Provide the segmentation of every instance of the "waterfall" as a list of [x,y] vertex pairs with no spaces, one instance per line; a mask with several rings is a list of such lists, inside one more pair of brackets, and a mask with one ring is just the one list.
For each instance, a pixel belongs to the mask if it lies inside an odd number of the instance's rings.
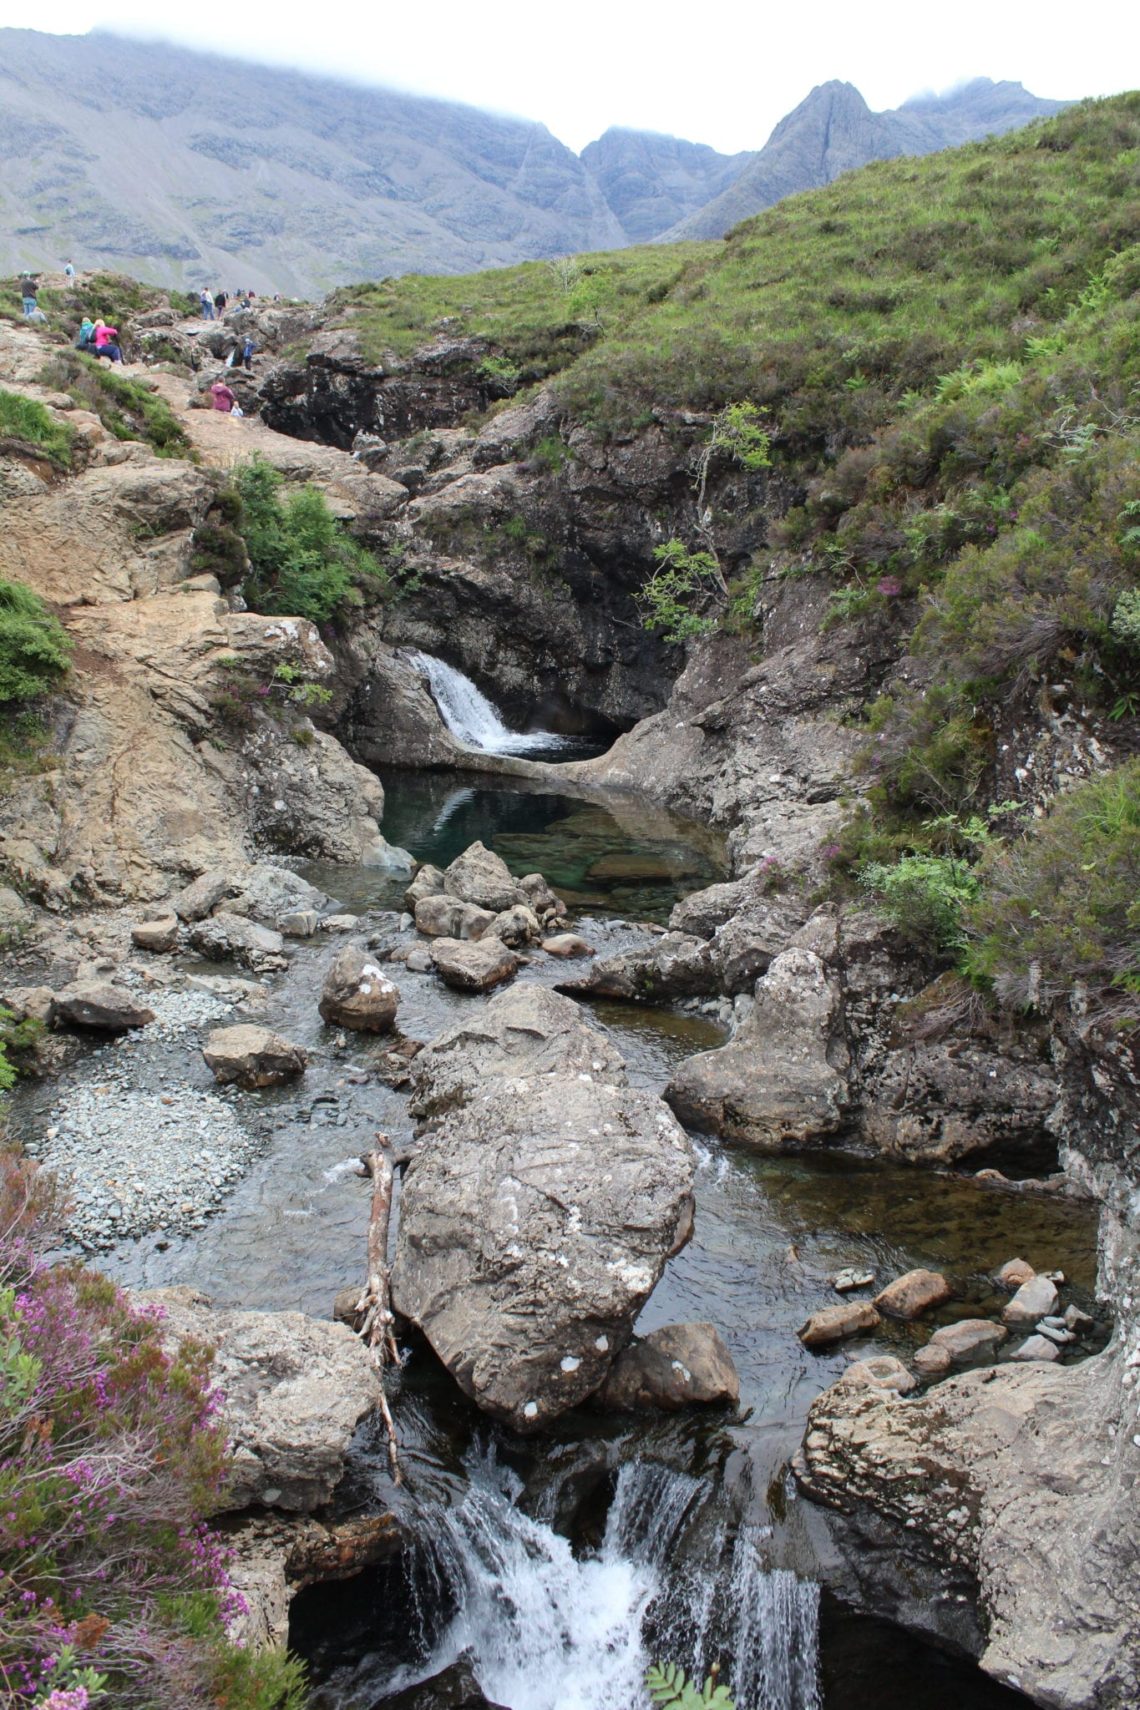
[[[739,1710],[820,1710],[817,1676],[818,1587],[786,1571],[765,1571],[758,1545],[764,1534],[746,1526],[730,1541],[723,1522],[707,1526],[710,1485],[655,1463],[631,1462],[620,1470],[600,1550],[579,1558],[565,1538],[517,1506],[523,1488],[517,1476],[484,1451],[468,1458],[468,1484],[461,1501],[433,1515],[409,1578],[423,1643],[422,1665],[387,1683],[389,1690],[430,1678],[465,1653],[487,1698],[512,1710],[642,1710],[647,1703],[643,1675],[650,1660],[677,1660],[700,1678],[718,1656]],[[453,1612],[441,1637],[430,1635],[440,1608]]]
[[427,681],[432,695],[449,730],[464,745],[487,752],[519,755],[538,750],[550,752],[565,746],[565,739],[551,733],[541,732],[527,734],[509,731],[495,707],[464,673],[435,657],[418,650],[408,649],[404,657]]

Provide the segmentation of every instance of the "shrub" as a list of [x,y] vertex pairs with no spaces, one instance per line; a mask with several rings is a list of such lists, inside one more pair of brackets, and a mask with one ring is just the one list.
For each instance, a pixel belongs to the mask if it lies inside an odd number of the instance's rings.
[[715,626],[715,619],[697,609],[717,593],[725,591],[724,579],[715,556],[709,551],[687,549],[681,541],[674,538],[653,550],[657,567],[638,592],[637,600],[645,629],[659,632],[667,643],[678,644],[689,638],[710,632]]
[[51,689],[68,668],[69,640],[61,625],[35,593],[20,583],[0,580],[0,703],[17,702],[31,700]]
[[1057,801],[1048,817],[1017,842],[989,851],[975,871],[980,887],[965,912],[966,970],[978,982],[992,986],[1001,1000],[1023,1007],[1045,1008],[1083,985],[1091,1011],[1135,1026],[1140,1020],[1140,759],[1078,786]]
[[309,486],[281,499],[282,476],[262,459],[257,457],[236,472],[233,484],[242,504],[242,531],[251,566],[244,589],[249,607],[258,612],[303,617],[318,623],[327,622],[342,606],[361,603],[356,583],[364,581],[381,590],[387,587],[388,577],[382,565],[344,530],[333,514],[323,494]]
[[0,388],[0,438],[10,438],[36,448],[50,461],[63,470],[70,469],[74,436],[74,431],[68,424],[58,421],[43,404]]
[[942,956],[957,950],[962,942],[963,909],[978,895],[979,882],[966,860],[955,856],[925,854],[905,856],[892,866],[876,862],[865,864],[858,874],[863,887],[877,897],[883,909],[911,945],[920,950]]
[[703,1687],[688,1679],[682,1669],[675,1664],[651,1665],[646,1674],[646,1685],[651,1703],[660,1710],[734,1710],[734,1702],[726,1687],[717,1684],[716,1671],[710,1674]]
[[89,1699],[112,1710],[301,1710],[300,1669],[277,1656],[240,1655],[226,1637],[226,1621],[241,1605],[228,1583],[222,1552],[204,1524],[222,1492],[227,1466],[216,1395],[208,1386],[209,1351],[198,1346],[165,1347],[157,1312],[133,1307],[112,1283],[79,1265],[47,1266],[37,1255],[59,1205],[51,1186],[26,1162],[0,1153],[0,1680],[13,1707],[45,1703],[85,1704]]

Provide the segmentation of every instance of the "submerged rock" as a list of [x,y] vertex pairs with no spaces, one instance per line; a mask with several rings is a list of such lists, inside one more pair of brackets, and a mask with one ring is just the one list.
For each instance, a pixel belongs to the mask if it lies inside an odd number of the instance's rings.
[[665,1106],[649,1093],[559,1076],[491,1081],[492,1091],[448,1115],[422,1141],[406,1171],[392,1284],[395,1309],[419,1326],[455,1379],[482,1409],[522,1432],[539,1429],[598,1388],[671,1254],[682,1248],[691,1233],[693,1161],[687,1138]]
[[301,1075],[306,1068],[308,1057],[303,1048],[286,1040],[265,1027],[245,1024],[211,1031],[201,1054],[219,1083],[235,1083],[247,1089],[256,1089],[284,1083]]
[[879,1311],[887,1316],[904,1320],[912,1320],[931,1308],[948,1300],[953,1292],[945,1276],[919,1267],[890,1282],[875,1298],[874,1304]]
[[412,1094],[409,1106],[411,1114],[421,1118],[439,1115],[479,1096],[489,1076],[509,1076],[516,1080],[559,1075],[623,1086],[626,1081],[625,1062],[604,1034],[589,1025],[576,1003],[534,983],[524,983],[498,994],[457,1025],[435,1038],[420,1051],[411,1067]]
[[370,954],[353,945],[346,945],[336,955],[326,975],[318,1007],[322,1019],[331,1025],[344,1026],[354,1031],[380,1033],[390,1031],[394,1024],[399,1002],[399,990],[384,974]]
[[864,1301],[851,1301],[815,1312],[796,1333],[807,1348],[827,1347],[838,1341],[875,1329],[881,1322],[880,1316],[871,1303]]
[[637,1340],[620,1354],[595,1399],[602,1407],[623,1410],[658,1409],[672,1412],[690,1405],[734,1405],[739,1401],[740,1381],[730,1355],[719,1333],[711,1323],[687,1323],[662,1327]]
[[463,942],[455,938],[443,937],[435,940],[431,947],[432,963],[444,982],[455,989],[475,993],[485,992],[513,977],[520,965],[519,958],[496,938],[486,938],[473,942]]

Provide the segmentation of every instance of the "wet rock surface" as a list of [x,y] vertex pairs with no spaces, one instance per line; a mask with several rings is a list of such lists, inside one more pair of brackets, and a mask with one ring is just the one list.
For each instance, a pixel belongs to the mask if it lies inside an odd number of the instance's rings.
[[740,1382],[729,1353],[715,1326],[705,1323],[664,1326],[635,1341],[619,1355],[595,1399],[599,1405],[621,1411],[652,1410],[674,1411],[692,1405],[735,1405],[739,1400]]
[[394,1025],[399,1003],[399,990],[384,973],[372,955],[356,946],[347,945],[337,953],[325,977],[318,1006],[322,1019],[329,1023],[362,1032],[381,1033],[390,1031]]
[[454,989],[474,993],[483,993],[513,978],[520,965],[518,956],[495,938],[484,938],[474,942],[464,942],[456,938],[442,937],[434,940],[431,947],[432,965],[443,981]]
[[291,1043],[269,1029],[251,1024],[244,1024],[210,1032],[203,1048],[203,1058],[217,1081],[223,1084],[234,1082],[247,1089],[255,1089],[287,1083],[303,1074],[307,1063],[307,1054],[303,1048]]

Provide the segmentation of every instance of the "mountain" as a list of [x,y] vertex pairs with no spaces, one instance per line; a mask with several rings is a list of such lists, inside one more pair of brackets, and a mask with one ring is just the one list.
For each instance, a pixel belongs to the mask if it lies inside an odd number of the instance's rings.
[[582,151],[581,160],[593,177],[631,244],[653,239],[723,194],[756,155],[748,151],[728,157],[707,146],[661,135],[612,127]]
[[875,114],[852,84],[834,80],[814,88],[804,101],[777,124],[764,148],[747,160],[730,185],[702,208],[676,223],[665,235],[670,239],[719,237],[739,222],[791,194],[825,185],[843,173],[870,162],[905,155],[923,155],[990,135],[1004,133],[1061,110],[1067,103],[1036,98],[1017,83],[979,78],[943,96],[921,96],[894,110]]
[[69,254],[80,267],[112,267],[170,284],[212,282],[308,295],[345,281],[410,271],[453,272],[624,244],[624,233],[583,163],[542,125],[484,113],[477,109],[103,35],[61,37],[4,29],[0,33],[0,147],[6,163],[0,186],[0,268],[58,267]]
[[74,38],[0,29],[0,271],[58,268],[68,256],[79,266],[135,273],[169,286],[216,284],[313,297],[338,284],[411,272],[465,272],[675,236],[720,236],[733,224],[786,195],[823,184],[854,166],[904,153],[920,154],[1019,125],[1061,105],[1037,100],[1017,84],[979,80],[945,97],[920,96],[893,113],[873,114],[852,85],[823,84],[778,125],[762,151],[728,156],[700,144],[633,130],[611,129],[576,157],[541,124],[485,113],[478,109],[99,33]]

